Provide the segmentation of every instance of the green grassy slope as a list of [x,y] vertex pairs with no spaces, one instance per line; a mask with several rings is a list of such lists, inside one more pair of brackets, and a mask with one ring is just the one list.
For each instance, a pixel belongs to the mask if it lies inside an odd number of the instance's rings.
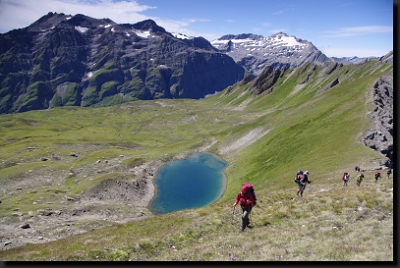
[[[372,61],[357,65],[348,65],[325,76],[323,67],[304,66],[298,70],[288,70],[277,82],[270,94],[252,95],[252,89],[239,83],[211,97],[200,100],[173,100],[139,101],[105,108],[62,108],[1,116],[0,121],[1,184],[11,180],[29,179],[25,171],[39,172],[44,169],[39,157],[50,157],[53,152],[66,157],[73,149],[80,158],[61,162],[55,161],[44,168],[58,175],[59,189],[71,191],[77,195],[103,180],[105,175],[92,175],[93,182],[88,183],[86,178],[75,178],[72,183],[68,174],[93,163],[98,159],[125,156],[121,166],[129,167],[154,159],[168,161],[179,155],[188,155],[200,149],[217,154],[229,163],[225,171],[228,179],[226,192],[216,203],[204,208],[154,216],[127,224],[122,224],[52,242],[25,246],[0,252],[2,260],[274,260],[368,260],[393,261],[393,181],[382,178],[376,186],[373,181],[373,169],[378,167],[375,160],[383,156],[360,143],[360,136],[371,124],[367,114],[373,108],[369,97],[375,81],[385,72],[393,72],[393,66]],[[252,221],[255,228],[239,234],[240,217],[232,214],[232,205],[240,184],[247,180],[254,184],[259,202],[252,212]],[[307,189],[303,198],[295,198],[296,188],[293,178],[298,169],[309,170],[312,183]],[[36,198],[32,192],[24,199],[0,193],[8,203],[19,201],[19,207],[29,209],[29,198]],[[360,165],[365,171],[366,178],[361,188],[355,186],[353,167]],[[341,175],[346,170],[354,177],[346,189],[342,187]],[[2,206],[0,214],[10,213],[9,207]],[[337,78],[340,84],[326,89]],[[237,142],[246,137],[250,137],[244,145]],[[30,187],[35,188],[35,181]]]

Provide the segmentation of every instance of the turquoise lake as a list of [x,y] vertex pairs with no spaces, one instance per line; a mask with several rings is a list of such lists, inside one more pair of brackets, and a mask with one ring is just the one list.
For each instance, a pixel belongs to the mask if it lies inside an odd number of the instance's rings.
[[226,182],[226,177],[223,171],[227,165],[225,161],[212,154],[200,152],[192,155],[185,159],[170,162],[160,168],[157,172],[154,179],[155,194],[149,205],[149,210],[154,214],[162,214],[186,209],[203,207],[217,201],[222,195],[225,190]]

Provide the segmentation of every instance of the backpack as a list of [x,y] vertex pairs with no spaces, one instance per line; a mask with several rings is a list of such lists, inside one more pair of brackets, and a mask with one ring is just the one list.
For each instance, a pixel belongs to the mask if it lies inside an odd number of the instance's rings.
[[294,182],[299,183],[300,183],[300,179],[301,180],[303,176],[303,172],[302,170],[298,170],[297,173],[296,178],[295,176]]
[[347,172],[343,174],[342,179],[344,180],[348,180],[349,178],[349,176]]
[[257,201],[253,186],[251,183],[247,182],[246,182],[242,184],[242,188],[244,186],[248,189],[248,193],[250,196],[251,194],[254,200],[254,205],[256,205],[256,199]]

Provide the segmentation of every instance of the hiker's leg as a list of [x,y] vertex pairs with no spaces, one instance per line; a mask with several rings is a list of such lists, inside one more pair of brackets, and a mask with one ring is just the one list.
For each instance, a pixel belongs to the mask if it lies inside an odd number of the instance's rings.
[[299,188],[298,189],[297,194],[298,196],[300,192],[301,193],[303,189],[302,185],[303,184],[299,183]]
[[244,224],[243,229],[245,229],[249,224],[249,212],[247,209],[245,215],[244,220]]
[[249,209],[243,209],[242,220],[242,226],[241,230],[244,231],[245,229],[249,224]]
[[245,228],[247,224],[246,221],[247,212],[246,210],[242,208],[242,225],[240,229],[240,231],[244,231]]
[[252,210],[252,206],[250,206],[250,208],[248,210],[248,216],[247,227],[249,227],[250,223],[250,214]]

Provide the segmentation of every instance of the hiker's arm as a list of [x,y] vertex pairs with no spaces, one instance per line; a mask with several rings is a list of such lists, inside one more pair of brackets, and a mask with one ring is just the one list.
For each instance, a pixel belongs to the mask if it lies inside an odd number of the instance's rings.
[[235,200],[234,205],[233,203],[233,207],[236,207],[237,203],[238,205],[239,199],[239,195],[238,195]]

